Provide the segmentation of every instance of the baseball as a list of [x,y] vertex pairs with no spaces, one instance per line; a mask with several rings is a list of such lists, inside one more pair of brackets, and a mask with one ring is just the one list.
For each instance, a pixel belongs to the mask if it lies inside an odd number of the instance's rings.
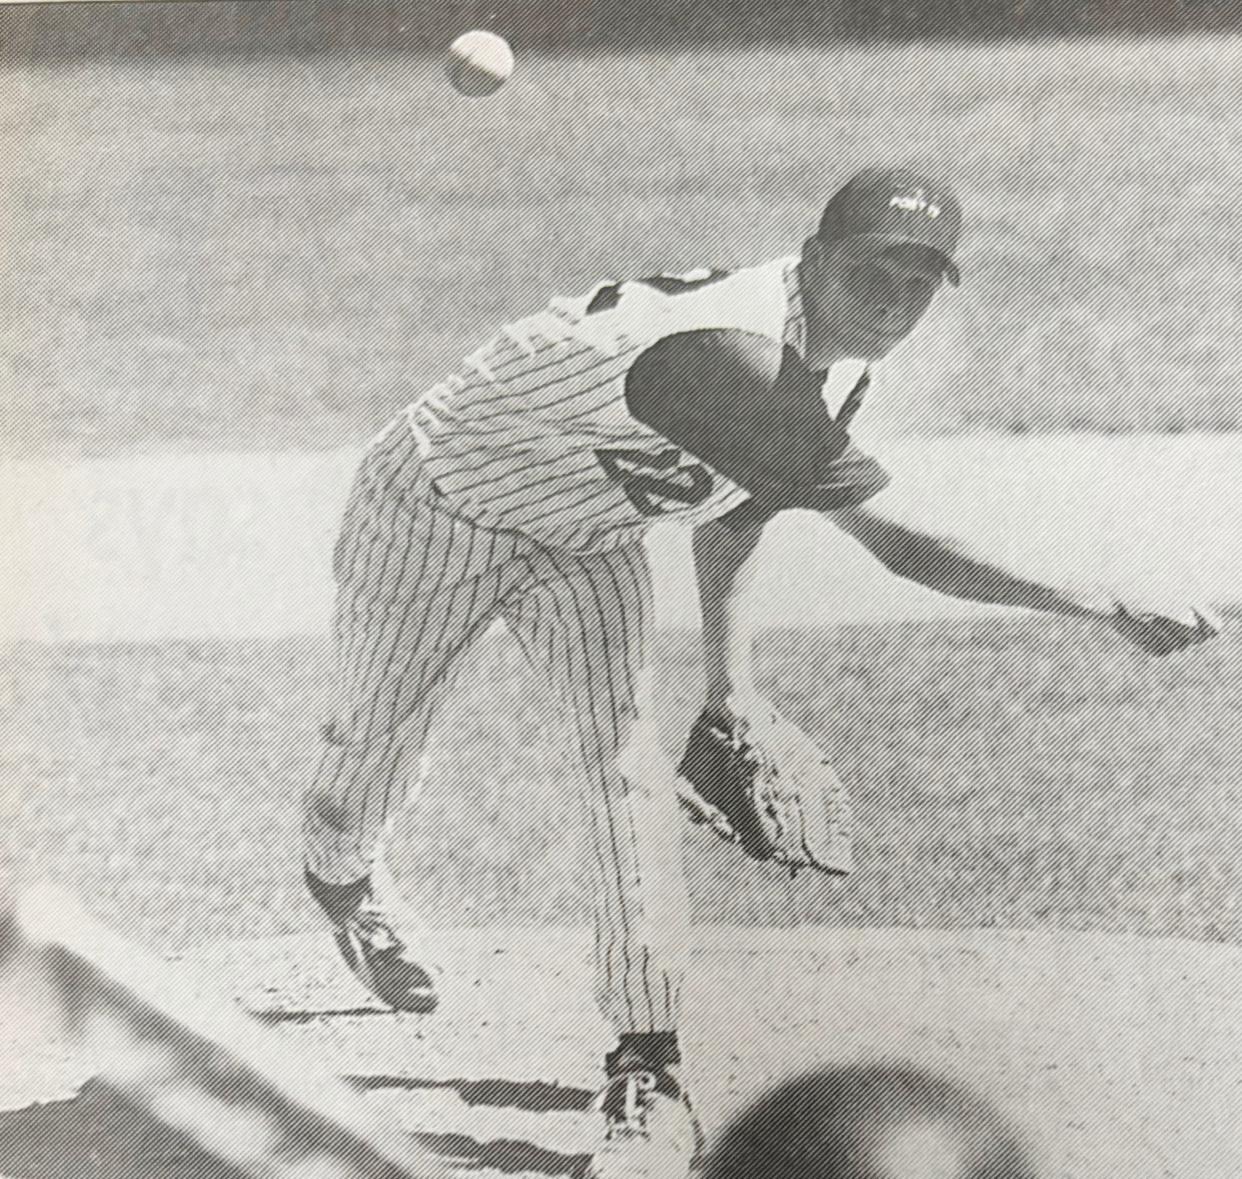
[[505,39],[487,30],[471,30],[458,37],[450,46],[446,71],[451,84],[462,95],[473,97],[490,95],[500,88],[512,73],[514,58],[511,48]]

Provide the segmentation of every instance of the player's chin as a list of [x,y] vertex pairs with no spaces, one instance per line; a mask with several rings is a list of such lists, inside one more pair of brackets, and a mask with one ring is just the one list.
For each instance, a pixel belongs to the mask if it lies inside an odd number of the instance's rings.
[[900,343],[910,334],[910,328],[899,332],[879,330],[873,331],[859,331],[851,343],[848,354],[857,358],[872,361],[882,360]]
[[852,356],[858,359],[874,362],[884,359],[896,346],[901,341],[889,338],[863,337],[856,340],[853,345],[848,351],[848,355]]

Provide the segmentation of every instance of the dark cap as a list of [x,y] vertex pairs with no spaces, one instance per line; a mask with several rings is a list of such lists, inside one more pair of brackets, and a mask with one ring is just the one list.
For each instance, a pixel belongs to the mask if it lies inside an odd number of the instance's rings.
[[927,247],[941,256],[948,279],[954,286],[960,282],[960,274],[952,258],[960,235],[963,216],[960,202],[950,188],[941,181],[910,168],[870,168],[857,173],[829,201],[820,220],[817,235],[825,244],[845,240],[865,240],[889,244],[913,244]]

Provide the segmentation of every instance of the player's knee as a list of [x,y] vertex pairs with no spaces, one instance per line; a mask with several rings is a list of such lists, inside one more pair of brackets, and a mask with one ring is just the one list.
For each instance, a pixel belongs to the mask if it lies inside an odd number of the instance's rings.
[[341,799],[312,786],[304,795],[304,814],[307,827],[324,831],[343,832],[351,830],[353,825],[350,813]]
[[336,717],[330,717],[321,723],[319,730],[320,739],[328,745],[340,748],[346,746],[349,742],[346,726]]
[[384,710],[379,707],[374,707],[364,714],[345,712],[334,714],[319,725],[319,738],[331,750],[351,750],[356,752],[369,748],[374,748],[392,737],[395,726],[387,721]]

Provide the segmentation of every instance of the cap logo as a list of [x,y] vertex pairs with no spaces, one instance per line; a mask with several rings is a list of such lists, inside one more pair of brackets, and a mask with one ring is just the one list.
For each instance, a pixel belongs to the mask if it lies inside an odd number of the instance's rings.
[[890,207],[897,207],[907,212],[924,213],[930,218],[935,218],[941,215],[942,210],[940,206],[927,198],[926,190],[921,188],[910,194],[894,194],[890,199],[889,203]]

